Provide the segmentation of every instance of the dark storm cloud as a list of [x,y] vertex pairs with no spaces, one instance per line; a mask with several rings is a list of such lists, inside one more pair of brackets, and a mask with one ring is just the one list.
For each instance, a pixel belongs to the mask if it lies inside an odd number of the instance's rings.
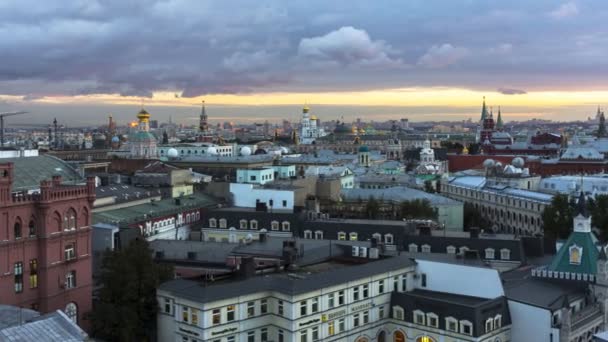
[[[137,1],[105,0],[40,1],[36,0],[3,0],[0,6],[0,94],[29,96],[117,93],[123,95],[149,96],[155,91],[171,91],[189,97],[211,93],[369,89],[421,86],[454,86],[478,89],[497,89],[502,84],[510,84],[516,89],[557,89],[571,85],[605,87],[603,75],[608,71],[606,22],[608,6],[600,0],[582,2],[554,0],[494,2],[435,0],[390,1],[372,2],[364,0],[346,1],[255,1],[141,0]],[[563,83],[554,82],[557,73]]]

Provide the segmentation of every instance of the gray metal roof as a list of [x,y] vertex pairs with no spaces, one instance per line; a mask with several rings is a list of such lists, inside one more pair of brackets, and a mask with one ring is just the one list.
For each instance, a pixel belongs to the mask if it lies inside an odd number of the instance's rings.
[[41,181],[46,180],[50,180],[53,176],[57,175],[61,176],[63,184],[75,184],[84,183],[84,179],[74,168],[64,161],[58,158],[48,155],[39,155],[41,156],[10,158],[0,159],[0,163],[6,163],[10,162],[14,164],[14,174],[13,191],[38,189]]
[[431,205],[462,205],[462,202],[457,201],[443,196],[429,193],[419,190],[401,186],[394,187],[379,189],[365,189],[361,188],[351,189],[342,189],[341,195],[345,200],[354,201],[361,199],[367,199],[373,197],[379,201],[402,202],[400,201],[419,199],[423,200],[425,199],[429,201]]
[[211,302],[264,291],[274,291],[289,295],[297,295],[313,291],[324,287],[328,287],[386,272],[415,265],[414,261],[406,257],[399,256],[370,262],[365,264],[332,269],[326,272],[314,273],[307,276],[302,279],[287,278],[285,273],[254,277],[244,280],[205,286],[193,281],[179,279],[166,282],[160,286],[160,290],[169,292],[179,297],[201,302]]
[[0,341],[23,342],[29,342],[33,341],[42,342],[55,342],[59,341],[66,342],[76,342],[88,340],[88,335],[79,327],[74,323],[61,311],[57,311],[35,318],[25,324],[17,325],[0,330]]

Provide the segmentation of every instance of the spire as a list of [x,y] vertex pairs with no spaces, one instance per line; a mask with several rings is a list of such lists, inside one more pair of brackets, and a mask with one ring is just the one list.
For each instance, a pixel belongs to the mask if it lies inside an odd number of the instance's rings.
[[580,192],[579,199],[577,205],[577,215],[581,215],[584,217],[589,217],[588,211],[587,210],[586,199],[582,187]]
[[206,113],[205,101],[203,100],[202,99],[202,104],[200,117],[199,122],[199,127],[200,131],[204,133],[208,132],[209,128],[208,123],[208,117]]
[[483,102],[481,114],[481,121],[485,120],[488,114],[487,115],[487,110],[486,106],[485,95],[483,98]]
[[605,117],[603,112],[602,111],[599,115],[599,123],[598,130],[597,134],[598,138],[602,138],[607,136],[605,120]]
[[496,129],[500,131],[504,128],[504,124],[502,119],[500,105],[498,108],[498,114],[496,126]]

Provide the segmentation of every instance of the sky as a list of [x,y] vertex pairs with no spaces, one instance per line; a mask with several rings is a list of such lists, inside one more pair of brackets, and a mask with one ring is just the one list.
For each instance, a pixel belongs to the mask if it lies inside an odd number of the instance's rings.
[[47,122],[54,116],[73,125],[101,123],[110,112],[120,120],[131,120],[142,104],[159,119],[195,123],[202,99],[206,100],[211,121],[297,120],[302,103],[309,103],[322,119],[330,120],[342,117],[376,120],[405,117],[415,120],[477,118],[483,95],[491,106],[500,106],[508,121],[535,117],[558,120],[585,119],[608,100],[608,4],[603,0],[574,1],[546,0],[407,0],[360,1],[296,0],[257,1],[171,0],[2,0],[0,10],[0,112],[21,109],[32,113],[14,121]]

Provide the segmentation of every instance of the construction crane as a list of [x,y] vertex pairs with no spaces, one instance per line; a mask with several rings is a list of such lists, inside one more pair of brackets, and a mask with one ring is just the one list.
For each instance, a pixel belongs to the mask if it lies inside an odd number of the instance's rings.
[[21,111],[19,112],[8,112],[0,113],[0,149],[4,148],[4,117],[18,115],[25,114],[28,112]]

